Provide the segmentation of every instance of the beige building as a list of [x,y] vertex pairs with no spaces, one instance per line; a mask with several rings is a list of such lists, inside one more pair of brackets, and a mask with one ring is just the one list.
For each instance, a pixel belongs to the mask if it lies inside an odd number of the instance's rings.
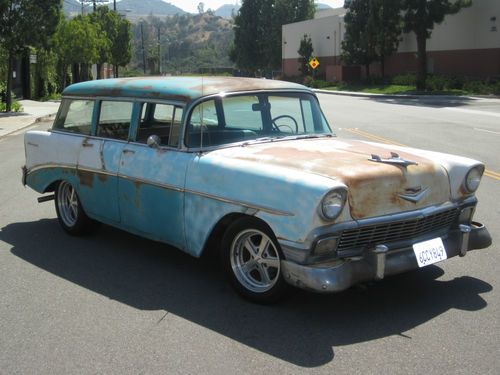
[[[500,77],[500,0],[474,0],[473,6],[461,10],[459,14],[447,16],[441,24],[435,26],[430,39],[427,41],[428,67],[429,72],[439,74],[462,75],[477,77]],[[319,70],[329,81],[356,78],[363,69],[342,66],[340,56],[342,52],[341,45],[345,31],[344,17],[345,8],[317,12],[315,19],[286,25],[282,29],[282,42],[283,72],[289,76],[299,75],[299,57],[298,52],[300,41],[305,34],[310,36],[313,42],[314,54],[320,62]],[[390,76],[410,72],[417,72],[416,38],[413,33],[403,34],[397,53],[386,60],[386,74]],[[370,71],[376,74],[380,72],[379,64],[373,64]]]

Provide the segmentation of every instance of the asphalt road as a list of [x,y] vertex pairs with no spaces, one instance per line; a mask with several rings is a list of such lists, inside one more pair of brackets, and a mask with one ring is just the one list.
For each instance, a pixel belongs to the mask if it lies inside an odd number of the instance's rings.
[[37,194],[20,186],[20,170],[24,157],[21,134],[0,139],[0,374],[58,374],[81,373],[131,374],[142,373],[221,374],[303,373],[346,374],[444,374],[497,374],[500,368],[500,278],[499,274],[500,210],[498,201],[500,182],[494,173],[499,173],[500,101],[393,101],[320,95],[325,113],[340,137],[383,141],[461,154],[484,160],[491,175],[485,177],[478,193],[480,202],[475,218],[487,224],[494,239],[494,246],[443,263],[334,295],[323,296],[300,292],[277,306],[256,306],[241,300],[224,281],[214,260],[192,258],[174,249],[104,226],[97,233],[85,238],[70,238],[59,229],[52,203],[36,204]]

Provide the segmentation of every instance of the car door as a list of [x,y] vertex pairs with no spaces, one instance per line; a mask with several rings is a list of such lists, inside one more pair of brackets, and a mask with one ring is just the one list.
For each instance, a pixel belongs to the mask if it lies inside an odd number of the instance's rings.
[[120,159],[128,138],[134,105],[132,101],[108,100],[103,100],[98,103],[94,136],[83,139],[80,148],[77,171],[80,187],[80,195],[87,213],[100,220],[111,224],[120,222],[120,215],[118,199],[118,176]]
[[[183,212],[185,175],[188,163],[193,159],[193,154],[179,151],[178,144],[183,108],[174,105],[155,103],[144,103],[142,107],[141,116],[138,123],[135,141],[128,144],[123,148],[119,170],[119,203],[122,225],[132,231],[160,241],[166,242],[181,249],[185,249],[185,242]],[[152,136],[161,142],[153,147],[147,146],[147,139]]]

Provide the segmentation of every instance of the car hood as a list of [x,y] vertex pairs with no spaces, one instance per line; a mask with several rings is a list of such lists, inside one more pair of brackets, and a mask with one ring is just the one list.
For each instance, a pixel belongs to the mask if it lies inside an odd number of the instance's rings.
[[[212,152],[222,157],[254,162],[268,166],[273,166],[295,170],[323,176],[333,179],[348,187],[348,201],[352,218],[359,219],[407,211],[442,203],[450,200],[450,184],[446,169],[440,164],[433,161],[414,150],[368,142],[325,138],[321,139],[281,140],[264,143],[251,143],[238,147],[222,149]],[[383,159],[390,159],[392,151],[396,152],[400,158],[415,163],[408,165],[396,165],[391,163],[370,161],[374,154]]]

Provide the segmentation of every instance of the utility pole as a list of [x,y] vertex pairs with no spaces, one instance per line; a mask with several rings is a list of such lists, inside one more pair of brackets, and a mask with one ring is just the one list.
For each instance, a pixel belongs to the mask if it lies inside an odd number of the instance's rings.
[[143,67],[144,73],[146,76],[146,61],[144,45],[144,37],[143,28],[143,24],[141,21],[141,35],[142,45],[143,63]]
[[116,0],[114,0],[113,9],[116,13],[117,8],[116,7]]
[[158,42],[158,56],[159,70],[160,76],[162,73],[162,64],[161,53],[160,36],[160,24],[158,24],[158,36],[157,34]]
[[81,8],[82,16],[84,16],[84,0],[81,0]]

